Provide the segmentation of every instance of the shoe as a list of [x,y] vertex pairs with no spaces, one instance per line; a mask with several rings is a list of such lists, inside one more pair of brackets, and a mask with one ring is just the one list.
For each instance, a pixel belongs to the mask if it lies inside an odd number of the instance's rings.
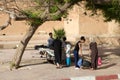
[[77,70],[80,68],[76,67],[74,68]]

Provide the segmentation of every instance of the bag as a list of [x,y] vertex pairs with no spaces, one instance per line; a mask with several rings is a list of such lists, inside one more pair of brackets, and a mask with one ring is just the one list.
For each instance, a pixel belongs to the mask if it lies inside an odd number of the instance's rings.
[[83,60],[84,59],[80,58],[77,63],[77,64],[80,68],[82,66],[82,62]]
[[101,66],[102,64],[102,62],[101,57],[98,57],[98,66]]
[[91,63],[89,61],[85,60],[83,60],[82,66],[85,67],[91,67]]

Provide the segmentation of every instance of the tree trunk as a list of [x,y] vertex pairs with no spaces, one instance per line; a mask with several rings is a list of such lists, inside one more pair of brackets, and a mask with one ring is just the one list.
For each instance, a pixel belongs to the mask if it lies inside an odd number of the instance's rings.
[[21,40],[19,45],[17,49],[13,59],[11,65],[10,69],[14,68],[17,69],[19,67],[23,54],[28,43],[37,29],[39,27],[37,26],[30,26],[30,27],[23,39]]

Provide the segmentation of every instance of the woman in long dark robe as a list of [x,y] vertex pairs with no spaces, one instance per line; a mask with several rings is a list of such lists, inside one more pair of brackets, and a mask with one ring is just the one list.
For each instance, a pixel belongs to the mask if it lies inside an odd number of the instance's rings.
[[60,39],[58,38],[56,38],[53,42],[54,51],[55,59],[56,64],[57,68],[61,68],[61,63],[62,51],[62,43]]
[[98,52],[97,43],[95,42],[91,42],[90,45],[91,57],[91,68],[92,70],[96,70],[97,69],[98,59]]

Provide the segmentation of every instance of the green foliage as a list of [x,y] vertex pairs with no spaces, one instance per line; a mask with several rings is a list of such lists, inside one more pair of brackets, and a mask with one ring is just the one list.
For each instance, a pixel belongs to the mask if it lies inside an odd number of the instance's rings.
[[56,5],[51,7],[50,8],[50,13],[54,13],[57,12],[58,9]]
[[105,7],[107,8],[103,8],[103,14],[106,19],[106,21],[117,20],[115,21],[120,22],[120,5],[117,1],[117,0],[113,2],[107,6]]
[[80,1],[83,1],[81,0],[52,0],[55,2],[60,5],[62,4],[62,5],[66,3],[72,3],[72,5]]
[[100,4],[96,4],[93,2],[91,1],[93,0],[88,0],[88,2],[86,6],[87,9],[93,10],[93,12],[96,12],[94,11],[98,9],[102,10],[103,14],[104,18],[105,16],[105,21],[108,21],[115,20],[115,21],[120,23],[120,0],[111,0],[111,2],[106,3],[102,4],[104,3]]
[[61,39],[62,38],[65,36],[65,32],[64,29],[60,29],[56,30],[54,28],[54,37],[57,38]]
[[66,2],[63,0],[54,0],[56,3],[60,4],[64,4]]
[[[75,4],[76,3],[80,1],[81,0],[34,0],[34,2],[35,2],[33,7],[29,7],[28,10],[24,11],[23,13],[27,16],[28,20],[27,20],[29,24],[30,25],[34,26],[38,26],[42,24],[46,19],[47,22],[47,17],[45,17],[51,15],[50,18],[52,20],[61,20],[61,17],[66,17],[67,11],[66,9],[62,11],[63,12],[57,15],[56,16],[56,12],[60,11],[60,7],[61,7],[66,3],[73,3],[70,5],[72,6],[74,2]],[[44,20],[39,17],[41,17],[41,14],[43,19],[44,16]],[[59,5],[59,9],[58,7]]]
[[72,0],[63,0],[66,2],[70,2]]
[[[47,22],[47,17],[46,16],[52,15],[50,17],[51,20],[61,20],[61,17],[66,17],[67,11],[66,9],[62,11],[63,12],[58,15],[56,15],[56,12],[60,11],[60,7],[61,7],[66,3],[72,3],[71,5],[72,7],[73,3],[77,3],[78,2],[82,0],[32,0],[36,3],[33,4],[36,4],[32,7],[27,8],[30,9],[25,11],[24,10],[24,14],[27,16],[28,20],[27,20],[29,24],[29,25],[36,26],[40,25],[41,24],[46,20]],[[44,20],[43,20],[39,17],[41,17],[42,14],[42,18],[45,16]]]
[[53,0],[58,3],[64,2],[61,0]]
[[39,18],[39,13],[30,11],[29,9],[28,11],[24,11],[24,13],[27,17],[28,19],[27,20],[29,25],[34,26],[38,26],[43,23],[42,22],[42,21],[40,17]]
[[58,15],[54,15],[53,17],[53,20],[61,20],[61,17],[64,15],[62,14]]
[[111,4],[111,7],[108,8],[108,13],[109,13],[111,17],[110,18],[108,14],[108,17],[106,14],[105,16],[109,18],[107,19],[114,19],[119,22],[120,22],[120,0],[113,0]]

